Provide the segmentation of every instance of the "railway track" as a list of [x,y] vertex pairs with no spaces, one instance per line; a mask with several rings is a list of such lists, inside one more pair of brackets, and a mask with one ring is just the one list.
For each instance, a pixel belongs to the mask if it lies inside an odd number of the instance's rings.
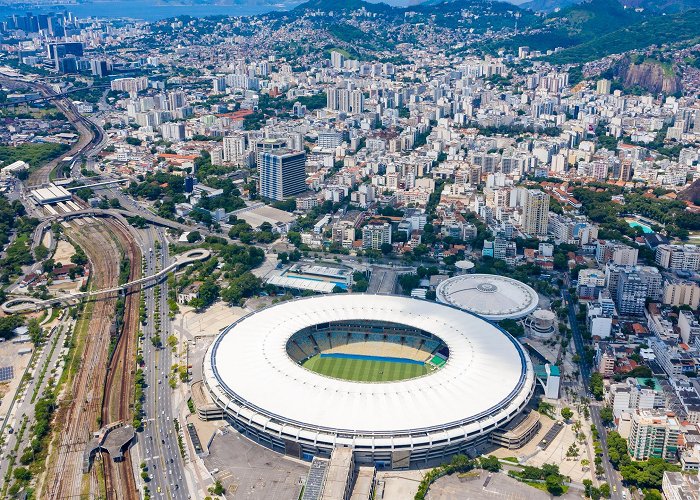
[[[108,369],[105,385],[102,409],[102,423],[107,424],[119,421],[131,421],[136,353],[136,338],[139,322],[139,306],[140,288],[126,295],[122,331]],[[123,461],[118,463],[111,460],[103,460],[106,495],[107,499],[139,499],[131,463],[127,452]],[[141,273],[141,253],[132,236],[124,228],[120,240],[129,242],[125,253],[131,263],[129,282],[138,279]]]
[[[48,475],[46,498],[79,498],[83,493],[82,457],[85,446],[91,435],[98,427],[97,418],[100,414],[101,399],[98,392],[103,385],[98,374],[104,372],[109,343],[109,333],[114,314],[115,296],[105,300],[88,305],[89,311],[88,324],[81,338],[77,338],[76,342],[84,342],[84,351],[76,350],[75,355],[80,357],[72,387],[66,389],[58,420],[67,423],[58,435],[57,456]],[[105,226],[94,227],[84,226],[72,235],[76,242],[84,248],[91,261],[95,287],[115,283],[118,278],[119,252]]]
[[[106,368],[108,363],[108,354],[117,298],[116,292],[112,297],[91,303],[86,310],[89,315],[87,327],[75,341],[84,344],[84,350],[76,350],[75,356],[81,356],[71,388],[67,388],[62,396],[61,408],[56,421],[66,422],[56,438],[56,459],[48,466],[46,483],[43,490],[43,498],[95,498],[100,496],[99,481],[95,467],[89,477],[85,477],[82,472],[83,450],[92,433],[100,427],[98,420],[103,414],[103,406]],[[126,245],[128,252],[135,244],[132,238],[126,239],[128,230],[114,221],[102,221],[80,227],[72,236],[85,251],[91,261],[94,286],[112,286],[118,282],[119,268],[122,253],[114,235],[121,241],[131,242]],[[119,471],[109,476],[111,490],[126,498],[134,498],[133,474],[123,474]],[[123,494],[123,484],[128,488]],[[124,465],[130,465],[130,461],[124,461]]]
[[[51,100],[54,104],[66,117],[76,129],[80,136],[78,141],[64,156],[71,156],[88,155],[90,151],[101,143],[104,137],[104,132],[101,128],[79,113],[77,109],[65,95],[58,95],[46,84],[39,82],[20,81],[6,76],[0,76],[0,82],[11,85],[19,84],[31,87],[39,91],[46,100]],[[51,173],[63,159],[59,158],[51,161],[31,173],[26,183],[28,187],[34,187],[46,184],[50,181]]]

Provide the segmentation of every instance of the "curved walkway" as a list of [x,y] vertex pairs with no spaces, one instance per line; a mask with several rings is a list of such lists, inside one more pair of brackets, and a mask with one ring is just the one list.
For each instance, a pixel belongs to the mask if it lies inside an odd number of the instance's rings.
[[26,312],[36,311],[59,304],[69,304],[80,300],[84,298],[93,297],[118,291],[126,290],[132,287],[151,282],[156,282],[169,273],[181,267],[200,261],[208,259],[211,255],[208,250],[199,248],[190,250],[179,256],[173,263],[156,273],[124,284],[117,287],[62,296],[44,300],[31,297],[15,297],[5,302],[1,307],[2,311],[8,314]]

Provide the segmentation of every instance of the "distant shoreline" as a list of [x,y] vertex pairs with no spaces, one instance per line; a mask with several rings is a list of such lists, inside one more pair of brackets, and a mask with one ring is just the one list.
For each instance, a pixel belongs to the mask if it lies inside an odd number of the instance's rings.
[[175,4],[164,3],[159,0],[100,0],[81,3],[58,5],[3,5],[4,17],[27,12],[38,13],[67,11],[79,18],[93,17],[114,18],[132,18],[151,22],[183,15],[188,15],[194,17],[202,17],[226,15],[231,16],[253,16],[275,11],[283,11],[293,8],[294,4],[283,8],[273,5],[256,5],[252,4],[232,5],[198,4],[185,4],[179,2]]

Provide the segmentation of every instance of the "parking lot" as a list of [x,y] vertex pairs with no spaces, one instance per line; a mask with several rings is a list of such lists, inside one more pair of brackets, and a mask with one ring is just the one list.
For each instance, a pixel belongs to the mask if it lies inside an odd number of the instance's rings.
[[212,475],[226,488],[226,498],[265,500],[294,499],[298,497],[310,466],[301,462],[286,458],[259,445],[252,442],[230,427],[226,427],[226,435],[217,434],[211,443],[209,456],[204,458],[205,465],[210,471],[219,470]]
[[[488,499],[515,500],[541,500],[550,499],[551,495],[545,492],[521,483],[503,473],[491,474],[485,471],[481,471],[477,478],[461,478],[456,474],[441,478],[432,485],[427,496],[428,500],[455,500]],[[572,490],[557,498],[568,499],[581,498],[581,491]]]

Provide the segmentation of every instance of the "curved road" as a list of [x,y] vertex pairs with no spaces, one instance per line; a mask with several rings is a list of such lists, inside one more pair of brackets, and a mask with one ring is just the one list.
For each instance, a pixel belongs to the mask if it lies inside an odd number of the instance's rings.
[[30,297],[15,297],[5,302],[1,307],[4,312],[9,314],[22,312],[35,311],[52,306],[58,303],[69,303],[87,297],[93,297],[127,289],[135,286],[153,281],[157,281],[167,274],[180,267],[185,266],[200,260],[206,260],[210,255],[209,250],[197,248],[189,251],[180,256],[173,263],[154,274],[124,284],[117,287],[93,291],[84,292],[43,300]]
[[94,149],[100,146],[103,141],[104,135],[103,129],[78,112],[72,101],[62,94],[58,94],[47,84],[39,82],[13,78],[0,74],[0,83],[15,85],[19,84],[30,87],[44,95],[43,99],[52,100],[57,108],[63,113],[80,135],[78,142],[64,155],[42,166],[31,174],[27,182],[28,186],[38,186],[46,184],[50,181],[51,173],[65,156],[91,155]]

